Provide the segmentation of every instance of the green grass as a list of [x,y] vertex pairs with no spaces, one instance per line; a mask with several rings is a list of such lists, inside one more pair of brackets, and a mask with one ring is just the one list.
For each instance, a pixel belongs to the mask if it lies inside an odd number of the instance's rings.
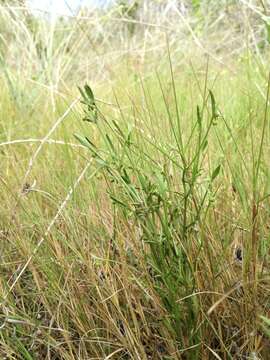
[[[24,31],[31,37],[28,28],[17,24],[22,15],[9,21],[18,25],[18,30],[6,30],[5,39],[15,36],[10,52],[2,61],[0,120],[0,201],[0,359],[184,359],[267,359],[269,345],[269,197],[270,191],[269,156],[269,76],[266,64],[268,49],[249,46],[228,55],[224,47],[220,62],[216,61],[219,52],[207,54],[184,34],[190,49],[184,54],[176,43],[177,37],[163,36],[161,29],[152,28],[152,44],[147,43],[147,34],[136,29],[131,39],[123,30],[110,44],[110,16],[93,21],[92,38],[82,37],[82,23],[53,24],[47,50],[50,54],[45,70],[40,68],[39,60],[29,56],[25,68],[21,67],[21,57],[14,65],[11,57],[19,51]],[[93,41],[99,52],[91,66],[92,72],[83,77],[86,61],[81,66],[81,59],[86,59],[87,39]],[[202,3],[194,2],[196,13],[194,29],[197,40],[203,41]],[[221,32],[225,36],[224,23],[213,25],[218,40]],[[99,27],[104,31],[102,46],[93,34],[100,32]],[[128,54],[118,44],[140,49]],[[260,22],[252,15],[248,18],[257,30]],[[29,49],[21,48],[22,53],[35,54],[28,42]],[[41,38],[48,35],[40,30],[32,33]],[[213,3],[207,15],[212,19],[215,7]],[[110,50],[119,51],[119,58],[114,58]],[[61,73],[54,72],[56,63],[60,64]],[[153,49],[143,53],[145,44]]]

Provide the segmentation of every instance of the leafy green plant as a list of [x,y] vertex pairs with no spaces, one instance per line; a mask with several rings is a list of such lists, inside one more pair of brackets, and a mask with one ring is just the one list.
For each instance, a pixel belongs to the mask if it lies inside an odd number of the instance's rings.
[[[196,237],[196,228],[200,226],[213,200],[213,183],[222,169],[220,164],[215,168],[207,182],[207,186],[202,190],[200,184],[203,171],[203,162],[211,128],[216,125],[219,117],[214,96],[210,90],[209,94],[211,113],[208,123],[204,117],[205,103],[203,109],[197,108],[197,118],[187,143],[183,143],[183,136],[180,131],[180,118],[176,95],[174,99],[176,110],[176,124],[171,114],[171,106],[164,100],[167,111],[169,124],[173,137],[175,157],[170,157],[163,147],[142,137],[136,142],[137,132],[135,127],[127,131],[115,122],[108,119],[100,119],[101,123],[97,124],[99,135],[104,141],[104,148],[96,146],[86,137],[76,136],[79,141],[91,151],[92,155],[102,166],[104,176],[108,185],[108,192],[113,205],[127,222],[133,221],[134,231],[140,234],[138,240],[145,252],[145,257],[151,276],[151,280],[169,315],[163,322],[175,335],[179,344],[179,348],[197,346],[200,341],[200,318],[199,304],[196,297],[189,297],[197,288],[195,272],[197,264],[190,256],[192,246],[196,248],[198,260],[202,241]],[[96,118],[96,109],[89,105],[93,104],[93,92],[87,84],[84,90],[80,89],[86,114],[86,119]],[[190,143],[195,150],[188,156]],[[170,173],[169,168],[173,168],[174,178]],[[196,359],[197,347],[193,353]],[[141,141],[146,144],[142,147]],[[162,86],[160,91],[164,94]],[[150,155],[155,151],[155,156]]]

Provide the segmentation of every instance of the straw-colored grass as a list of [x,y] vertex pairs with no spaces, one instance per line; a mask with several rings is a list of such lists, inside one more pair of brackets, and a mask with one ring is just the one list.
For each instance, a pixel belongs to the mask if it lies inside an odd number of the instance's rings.
[[106,10],[83,11],[77,16],[64,21],[49,22],[42,18],[33,18],[22,4],[0,3],[0,96],[0,157],[1,161],[0,186],[0,359],[137,359],[269,359],[269,214],[270,208],[269,145],[269,71],[267,66],[269,18],[266,1],[210,1],[142,2],[135,13],[125,12],[118,5]]

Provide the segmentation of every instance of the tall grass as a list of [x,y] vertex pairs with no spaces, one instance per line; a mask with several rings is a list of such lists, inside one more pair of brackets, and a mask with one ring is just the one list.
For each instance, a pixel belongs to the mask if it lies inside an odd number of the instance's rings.
[[[1,5],[1,90],[0,125],[1,188],[0,221],[1,255],[0,302],[1,306],[0,341],[0,358],[12,359],[267,359],[269,345],[269,223],[269,72],[267,66],[267,12],[260,2],[226,2],[218,7],[215,1],[181,2],[178,7],[172,2],[156,3],[146,1],[132,20],[117,8],[82,13],[68,21],[54,22],[34,19],[21,7]],[[126,24],[134,24],[132,34]]]

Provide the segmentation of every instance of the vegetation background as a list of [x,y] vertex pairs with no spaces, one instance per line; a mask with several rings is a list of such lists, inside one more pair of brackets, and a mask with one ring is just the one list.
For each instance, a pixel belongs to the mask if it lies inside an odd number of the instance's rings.
[[0,359],[86,360],[91,359],[269,359],[270,310],[269,245],[270,178],[269,169],[270,142],[269,93],[270,4],[268,0],[153,0],[119,1],[110,6],[96,9],[83,8],[75,16],[51,18],[46,14],[34,17],[23,0],[1,0],[0,5],[0,241]]

